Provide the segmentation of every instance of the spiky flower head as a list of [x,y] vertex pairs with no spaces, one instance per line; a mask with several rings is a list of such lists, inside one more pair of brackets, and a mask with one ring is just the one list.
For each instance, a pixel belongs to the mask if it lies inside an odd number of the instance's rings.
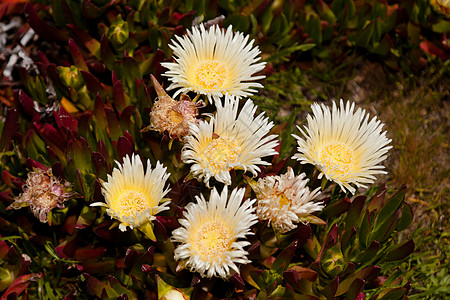
[[308,217],[313,213],[322,210],[324,206],[322,201],[315,201],[320,193],[320,187],[311,192],[307,186],[308,180],[303,173],[297,176],[293,172],[292,168],[288,167],[287,173],[279,176],[268,176],[259,179],[257,183],[251,185],[257,197],[256,214],[260,220],[268,220],[273,227],[281,233],[284,233],[296,228],[298,222],[308,223]]
[[23,188],[23,193],[16,197],[14,201],[7,209],[18,209],[28,206],[36,217],[43,223],[48,222],[48,216],[50,211],[56,207],[59,208],[64,208],[64,202],[77,194],[71,191],[71,184],[64,180],[56,178],[52,173],[52,168],[45,170],[37,168],[28,173],[27,179]]
[[168,209],[169,201],[165,201],[164,196],[168,193],[169,189],[163,189],[170,174],[166,173],[166,168],[158,161],[154,169],[151,168],[150,160],[147,160],[147,168],[145,172],[140,156],[135,154],[130,157],[127,154],[123,159],[123,164],[116,161],[118,168],[114,168],[111,175],[108,174],[107,181],[103,183],[102,192],[107,203],[96,202],[90,206],[105,206],[108,214],[112,217],[120,221],[119,229],[125,232],[127,225],[132,229],[148,224],[148,222],[154,219],[156,214]]
[[185,139],[185,145],[182,151],[181,158],[186,163],[192,163],[191,172],[196,178],[203,179],[208,186],[211,177],[227,185],[231,185],[230,169],[239,169],[252,172],[255,177],[261,169],[256,165],[270,165],[261,158],[277,154],[275,147],[277,146],[276,135],[266,136],[274,125],[262,114],[254,117],[257,108],[251,100],[247,100],[238,115],[239,99],[226,95],[223,106],[221,100],[215,100],[217,110],[216,114],[209,121],[201,121],[197,124],[191,124],[190,133]]
[[159,99],[153,104],[150,114],[150,125],[142,131],[150,130],[148,129],[159,131],[160,133],[167,132],[170,138],[180,140],[189,133],[189,124],[197,122],[198,108],[204,105],[203,101],[196,102],[192,102],[188,95],[182,94],[179,101],[172,99],[166,92],[158,82],[153,75],[151,77]]
[[179,220],[181,226],[173,231],[172,241],[179,243],[174,252],[176,260],[181,261],[181,265],[193,272],[198,272],[201,276],[210,278],[214,276],[228,279],[234,272],[240,273],[237,264],[246,264],[250,262],[246,257],[248,253],[243,248],[251,244],[243,239],[248,235],[253,234],[250,227],[258,221],[254,211],[253,204],[256,200],[247,200],[242,203],[244,197],[245,189],[234,189],[228,200],[228,189],[226,185],[220,195],[215,188],[212,189],[209,202],[204,199],[203,195],[196,197],[197,203],[191,203],[186,206],[183,218]]
[[293,135],[298,141],[298,153],[292,157],[304,164],[314,164],[320,171],[319,180],[324,175],[329,180],[336,182],[341,188],[354,194],[356,190],[351,184],[361,187],[374,182],[376,174],[386,174],[381,163],[386,159],[388,150],[393,147],[387,145],[392,141],[386,137],[386,131],[382,132],[383,124],[374,116],[369,122],[369,114],[359,108],[355,111],[355,103],[346,102],[346,106],[341,99],[339,109],[334,101],[332,110],[324,105],[320,105],[316,103],[311,106],[313,114],[307,117],[307,126],[304,126],[305,131],[298,127],[304,138]]
[[265,68],[265,62],[258,62],[260,51],[257,46],[253,47],[254,40],[249,41],[249,36],[238,32],[233,32],[231,24],[225,31],[217,25],[211,26],[208,30],[201,23],[199,27],[193,27],[191,31],[187,30],[187,34],[183,37],[177,36],[170,46],[174,52],[174,62],[160,64],[169,69],[165,74],[172,82],[168,89],[178,89],[174,97],[179,93],[186,93],[190,91],[207,96],[211,102],[211,97],[219,98],[227,93],[239,97],[249,96],[256,92],[255,88],[264,87],[259,83],[254,81],[262,79],[266,76],[251,76]]

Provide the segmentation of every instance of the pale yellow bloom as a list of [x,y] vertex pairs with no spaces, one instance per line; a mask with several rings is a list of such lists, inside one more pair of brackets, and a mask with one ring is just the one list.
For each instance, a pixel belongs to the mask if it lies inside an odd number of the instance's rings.
[[332,111],[324,105],[314,104],[311,107],[314,114],[307,117],[308,125],[303,127],[305,131],[298,127],[304,138],[293,135],[298,141],[298,153],[292,157],[304,164],[309,163],[315,165],[320,171],[319,179],[324,175],[329,180],[336,182],[343,190],[347,190],[354,194],[356,190],[352,185],[359,187],[366,187],[366,184],[374,182],[376,174],[385,174],[384,166],[380,163],[386,159],[388,150],[393,147],[387,145],[392,141],[386,137],[386,132],[382,131],[383,124],[374,117],[369,121],[369,116],[365,111],[360,109],[354,111],[355,104],[347,102],[345,106],[341,99],[339,109],[333,101]]
[[254,117],[257,108],[250,99],[246,101],[241,111],[238,113],[239,102],[236,98],[226,95],[223,106],[220,100],[216,100],[217,113],[208,121],[202,121],[197,124],[191,124],[190,133],[185,139],[185,145],[182,151],[181,158],[186,163],[194,163],[191,167],[191,173],[199,179],[203,178],[205,183],[209,186],[209,181],[212,176],[218,181],[229,185],[231,182],[230,169],[239,169],[252,172],[255,177],[261,169],[256,165],[270,165],[261,158],[277,154],[276,147],[278,143],[275,135],[267,135],[273,126],[272,122],[268,123],[268,118],[264,118],[263,113]]
[[114,168],[112,175],[108,175],[107,181],[103,183],[102,191],[107,204],[98,202],[90,205],[93,206],[105,206],[108,214],[112,217],[120,221],[119,229],[125,231],[127,226],[133,229],[145,224],[154,219],[156,214],[160,212],[168,209],[169,201],[164,201],[163,197],[168,193],[169,189],[163,189],[170,174],[166,173],[166,169],[161,163],[157,162],[156,167],[152,170],[150,160],[147,160],[147,169],[144,173],[144,169],[140,156],[135,154],[130,157],[128,155],[123,158],[123,164],[116,161],[118,168]]
[[215,188],[212,189],[209,203],[204,199],[203,195],[196,197],[197,203],[191,203],[186,206],[183,218],[179,220],[181,226],[173,231],[172,241],[180,244],[174,249],[175,260],[181,261],[181,265],[193,272],[197,272],[203,277],[209,278],[213,276],[227,278],[235,272],[240,273],[237,264],[246,264],[250,262],[246,257],[248,253],[243,248],[251,244],[243,239],[248,235],[253,234],[250,227],[258,221],[254,211],[253,204],[255,200],[247,200],[241,203],[244,197],[245,189],[234,189],[228,200],[228,189],[226,185],[220,195]]
[[194,27],[183,37],[177,36],[170,46],[173,50],[175,62],[160,64],[170,70],[164,74],[173,82],[168,89],[178,89],[173,97],[180,93],[186,93],[190,91],[206,95],[211,101],[211,97],[218,99],[227,93],[239,97],[249,96],[256,92],[255,88],[260,88],[264,86],[254,81],[264,78],[266,76],[252,76],[264,68],[265,63],[259,61],[260,51],[257,46],[253,47],[253,40],[249,41],[249,35],[245,36],[241,33],[233,31],[230,24],[226,31],[215,25],[207,29],[201,23],[198,28]]

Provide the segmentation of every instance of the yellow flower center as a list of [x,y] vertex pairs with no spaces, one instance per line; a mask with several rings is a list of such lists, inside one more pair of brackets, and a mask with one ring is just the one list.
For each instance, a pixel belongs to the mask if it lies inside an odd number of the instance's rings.
[[348,146],[343,143],[331,143],[323,147],[321,151],[320,150],[319,158],[322,164],[326,165],[327,168],[332,168],[336,174],[342,174],[346,173],[350,170],[352,166],[354,161],[354,157],[353,152]]
[[286,196],[284,193],[282,193],[275,196],[278,198],[279,209],[280,209],[284,206],[286,205],[290,206],[291,202]]
[[232,137],[225,137],[221,136],[221,137],[214,139],[209,143],[204,152],[204,155],[212,171],[217,173],[221,171],[225,171],[227,162],[233,162],[238,156],[241,151],[241,148],[236,139]]
[[119,201],[120,207],[120,211],[123,215],[135,217],[139,213],[143,212],[148,207],[148,203],[147,199],[141,192],[133,191],[126,191],[120,196]]
[[177,125],[183,121],[183,117],[181,113],[177,112],[178,111],[171,110],[169,113],[169,118],[174,125]]
[[208,223],[203,224],[197,231],[194,231],[191,237],[191,243],[193,250],[199,254],[203,257],[208,259],[215,259],[220,256],[224,253],[229,250],[232,242],[231,237],[231,233],[228,227],[227,227],[222,224],[213,221]]
[[222,88],[227,76],[227,71],[224,63],[219,62],[215,60],[212,60],[201,63],[195,71],[195,82],[199,85],[204,89]]

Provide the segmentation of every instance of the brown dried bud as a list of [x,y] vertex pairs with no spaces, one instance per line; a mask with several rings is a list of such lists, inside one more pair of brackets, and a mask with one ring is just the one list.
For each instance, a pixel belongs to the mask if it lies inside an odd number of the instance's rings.
[[204,106],[203,101],[196,102],[192,102],[190,98],[186,95],[182,94],[179,101],[172,99],[166,92],[158,82],[153,75],[151,77],[156,91],[158,95],[158,99],[154,104],[150,113],[151,119],[149,129],[155,130],[161,133],[168,132],[170,138],[180,140],[189,133],[189,124],[197,122],[198,108]]
[[53,176],[51,168],[47,170],[37,169],[29,173],[23,189],[24,192],[14,199],[16,200],[6,209],[18,209],[29,206],[34,215],[39,218],[40,222],[45,223],[48,221],[48,215],[51,210],[56,207],[61,208],[65,208],[63,203],[75,195],[75,193],[70,191],[71,184],[63,180],[60,180]]

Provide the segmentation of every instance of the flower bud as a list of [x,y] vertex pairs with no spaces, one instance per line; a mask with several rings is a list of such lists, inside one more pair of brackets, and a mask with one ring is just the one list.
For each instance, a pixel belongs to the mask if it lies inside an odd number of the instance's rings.
[[80,89],[85,83],[83,78],[79,70],[76,66],[71,66],[70,68],[68,67],[58,67],[58,73],[59,75],[61,80],[66,87],[71,87],[75,89],[76,90]]
[[345,265],[345,261],[343,255],[341,251],[340,244],[336,244],[336,245],[325,251],[321,258],[320,263],[322,270],[331,278],[335,278],[339,273],[343,271]]
[[168,132],[170,138],[180,140],[189,133],[189,124],[197,122],[198,108],[205,104],[201,101],[193,103],[187,95],[182,94],[181,99],[177,101],[171,98],[153,76],[151,76],[157,93],[159,98],[154,104],[150,113],[151,123],[148,129],[156,130],[162,133],[164,132]]
[[123,21],[121,15],[118,15],[111,25],[106,34],[107,37],[110,42],[116,50],[123,50],[123,49],[127,42],[129,37],[129,27],[127,22]]

